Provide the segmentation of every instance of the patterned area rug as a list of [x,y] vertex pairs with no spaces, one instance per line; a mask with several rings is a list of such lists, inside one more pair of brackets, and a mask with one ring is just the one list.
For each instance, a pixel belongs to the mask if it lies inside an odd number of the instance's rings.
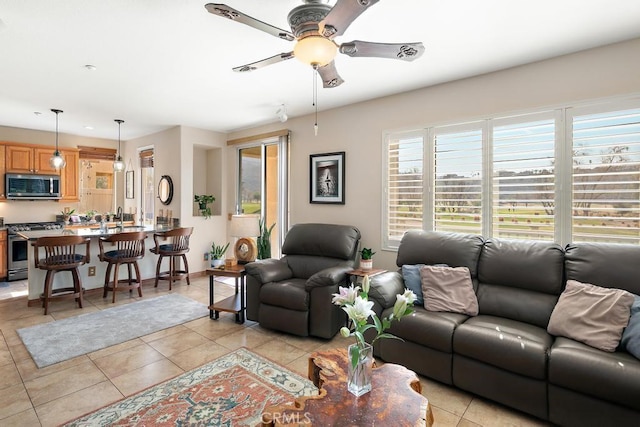
[[295,397],[318,394],[318,390],[312,382],[242,347],[216,360],[170,380],[68,423],[66,427],[88,426],[256,426],[260,421],[265,407],[293,401]]
[[150,299],[144,299],[128,304],[17,330],[18,334],[37,365],[40,368],[158,331],[182,324],[208,315],[209,311],[206,305],[178,294],[170,294]]

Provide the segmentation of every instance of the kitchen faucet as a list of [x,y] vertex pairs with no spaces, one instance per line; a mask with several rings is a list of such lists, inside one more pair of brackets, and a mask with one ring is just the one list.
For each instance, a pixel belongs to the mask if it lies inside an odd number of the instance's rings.
[[123,224],[123,209],[120,205],[119,207],[117,207],[116,217],[118,218],[118,222],[117,225],[121,227]]

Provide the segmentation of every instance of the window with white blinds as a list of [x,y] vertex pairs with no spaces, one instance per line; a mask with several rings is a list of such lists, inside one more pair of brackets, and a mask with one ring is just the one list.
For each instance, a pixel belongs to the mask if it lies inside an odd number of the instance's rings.
[[521,121],[522,119],[499,121],[494,121],[492,136],[492,167],[493,171],[492,190],[492,236],[517,239],[554,240],[555,191],[555,122],[552,113],[550,118],[532,121]]
[[572,241],[594,241],[628,243],[640,244],[640,109],[625,110],[572,116]]
[[449,128],[435,128],[434,137],[434,155],[433,230],[444,231],[481,234],[482,230],[482,159],[483,133],[481,128],[466,130],[457,130]]
[[[581,107],[567,107],[516,116],[507,116],[475,122],[432,127],[422,130],[427,137],[414,140],[395,133],[388,136],[387,197],[386,248],[398,247],[387,243],[398,240],[409,228],[478,234],[487,237],[555,241],[563,245],[573,242],[585,241],[640,244],[640,98],[636,97],[623,101],[597,104]],[[415,151],[409,150],[412,142],[417,143]]]
[[422,134],[401,134],[387,138],[386,193],[385,227],[386,231],[384,246],[389,247],[397,247],[404,232],[410,229],[423,229],[423,201],[425,188],[424,183],[424,138]]

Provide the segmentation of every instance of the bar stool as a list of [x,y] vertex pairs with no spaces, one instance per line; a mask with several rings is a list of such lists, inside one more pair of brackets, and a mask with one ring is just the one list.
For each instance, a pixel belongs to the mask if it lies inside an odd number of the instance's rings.
[[[40,297],[43,302],[44,314],[48,315],[49,301],[55,298],[66,297],[73,297],[77,301],[79,308],[83,308],[83,291],[81,281],[78,272],[78,267],[90,261],[90,240],[88,237],[76,236],[53,236],[38,238],[32,245],[34,248],[34,261],[35,267],[46,271],[44,290]],[[55,274],[60,271],[71,271],[73,278],[73,287],[53,288],[53,282]],[[85,255],[76,253],[76,246],[85,245]],[[40,248],[44,248],[44,258],[40,258]]]
[[[109,290],[113,292],[112,299],[112,303],[115,303],[115,298],[116,290],[130,290],[137,289],[139,297],[142,297],[141,282],[139,267],[137,261],[143,258],[145,253],[145,248],[144,241],[146,237],[146,232],[142,231],[140,232],[123,232],[100,238],[99,243],[100,250],[99,259],[104,262],[108,263],[105,275],[103,298],[106,298]],[[119,268],[121,264],[126,264],[128,269],[128,279],[119,279]],[[113,250],[105,251],[104,247],[106,243],[111,243],[117,247]],[[114,266],[113,280],[110,279],[111,271]],[[132,274],[132,266],[135,270],[135,279]]]
[[[159,280],[169,280],[169,290],[171,290],[173,282],[186,276],[187,285],[190,285],[188,262],[186,255],[189,251],[189,239],[193,231],[193,227],[183,227],[164,232],[154,233],[154,237],[155,247],[150,249],[150,252],[159,255],[156,271],[155,284],[157,288]],[[161,272],[161,264],[164,257],[169,257],[169,270]],[[181,256],[185,267],[182,270],[177,267]],[[160,244],[159,239],[170,239],[170,243],[164,244]]]

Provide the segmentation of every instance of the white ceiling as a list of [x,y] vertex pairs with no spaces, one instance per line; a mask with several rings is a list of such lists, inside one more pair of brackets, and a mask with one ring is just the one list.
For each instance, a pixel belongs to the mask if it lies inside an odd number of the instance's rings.
[[[293,44],[241,24],[212,15],[204,9],[205,0],[0,0],[0,125],[43,130],[55,130],[55,116],[49,109],[61,108],[60,129],[62,133],[117,139],[117,126],[112,119],[123,118],[122,140],[131,139],[178,125],[227,132],[277,121],[276,110],[285,103],[290,117],[312,113],[312,69],[293,59],[248,73],[234,73],[231,68],[294,49]],[[337,88],[319,90],[319,106],[322,110],[497,70],[620,41],[640,37],[640,0],[381,0],[360,16],[337,41],[423,42],[427,52],[415,62],[370,58],[352,58],[339,54],[335,63],[345,83]],[[223,0],[230,6],[265,22],[288,30],[286,14],[302,0]],[[89,72],[84,65],[92,64],[98,68]]]

